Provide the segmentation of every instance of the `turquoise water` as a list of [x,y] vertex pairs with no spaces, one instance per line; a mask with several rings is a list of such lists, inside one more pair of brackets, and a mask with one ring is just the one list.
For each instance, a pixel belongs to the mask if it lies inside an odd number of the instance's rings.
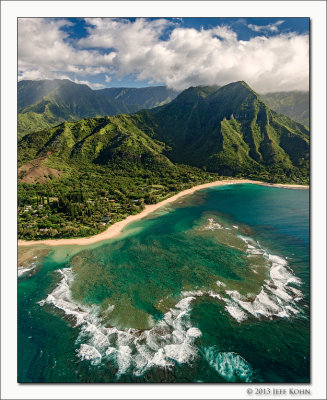
[[65,246],[52,248],[45,260],[39,262],[33,273],[23,275],[18,284],[18,382],[310,382],[309,261],[309,191],[242,184],[211,188],[180,199],[143,219],[128,225],[120,237],[88,247]]

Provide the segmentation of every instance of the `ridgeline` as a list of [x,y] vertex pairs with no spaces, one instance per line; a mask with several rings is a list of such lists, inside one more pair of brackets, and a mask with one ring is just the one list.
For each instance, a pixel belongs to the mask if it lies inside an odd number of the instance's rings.
[[[270,182],[309,184],[309,132],[307,127],[271,110],[261,97],[244,82],[236,82],[222,87],[192,87],[184,91],[168,104],[129,115],[124,114],[97,118],[83,118],[76,122],[64,122],[57,126],[42,130],[42,124],[33,132],[24,136],[18,143],[18,214],[18,234],[20,239],[63,238],[89,236],[100,232],[128,215],[140,212],[146,204],[152,204],[165,199],[182,190],[201,183],[213,181],[227,177],[242,177]],[[37,97],[33,96],[18,105],[25,110],[29,107],[28,103],[45,105],[42,89]],[[95,112],[106,112],[104,105],[92,102]],[[79,114],[68,97],[66,103],[70,111],[74,109],[76,119]],[[51,86],[49,98],[54,99]],[[101,98],[106,96],[96,94]]]

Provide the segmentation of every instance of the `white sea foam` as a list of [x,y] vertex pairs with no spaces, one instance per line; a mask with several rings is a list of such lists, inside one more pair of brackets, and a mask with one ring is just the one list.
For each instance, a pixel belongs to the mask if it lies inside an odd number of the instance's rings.
[[131,356],[132,350],[129,346],[120,346],[117,352],[117,362],[119,367],[118,374],[119,375],[126,373],[127,371],[130,367],[133,361]]
[[250,364],[242,357],[238,354],[233,352],[219,352],[217,348],[213,347],[209,347],[204,350],[204,355],[210,366],[222,377],[229,382],[241,381],[242,382],[252,382],[254,373],[252,368]]
[[237,305],[233,304],[230,302],[227,303],[229,304],[225,306],[225,308],[233,318],[239,322],[243,322],[242,321],[247,319],[247,316],[245,312],[240,309]]
[[209,230],[213,231],[219,229],[223,229],[223,226],[217,222],[212,218],[208,218],[207,223],[202,229],[205,230]]
[[73,278],[72,272],[70,268],[62,269],[57,271],[62,275],[62,279],[57,287],[49,294],[45,300],[38,302],[40,305],[44,305],[46,303],[52,305],[61,310],[65,312],[65,314],[75,317],[76,321],[76,326],[81,325],[85,320],[86,315],[92,315],[92,309],[83,310],[80,306],[72,301],[69,285],[72,282]]
[[18,269],[18,277],[20,277],[31,271],[36,267],[36,263],[34,261],[28,268],[20,267]]
[[101,361],[102,357],[100,353],[98,352],[96,348],[87,344],[82,344],[79,349],[77,353],[81,360],[86,360],[90,361],[92,365],[97,365],[102,362]]
[[[261,248],[259,244],[252,239],[244,236],[239,236],[247,245],[247,255],[256,255],[260,254],[267,259],[269,270],[270,280],[266,280],[261,289],[258,295],[254,296],[242,296],[237,290],[227,290],[224,292],[228,295],[229,299],[225,300],[226,303],[225,308],[233,318],[239,322],[244,321],[249,314],[257,318],[265,317],[270,318],[277,317],[288,318],[300,313],[300,309],[295,303],[303,298],[302,292],[298,289],[294,288],[289,284],[301,285],[301,280],[294,275],[292,270],[288,266],[287,260],[279,256],[270,254],[265,250]],[[249,300],[250,297],[253,299]]]
[[303,295],[301,291],[295,288],[290,286],[289,289],[290,290],[297,296],[293,299],[296,301],[298,301],[302,299],[303,297]]
[[23,275],[27,272],[31,270],[33,268],[19,268],[18,271],[18,277],[19,277]]
[[189,328],[186,333],[189,337],[199,337],[203,334],[202,333],[198,328],[192,327],[193,328]]
[[[109,328],[104,327],[98,317],[98,307],[87,307],[76,302],[71,298],[70,286],[74,278],[71,268],[67,268],[59,271],[62,277],[60,283],[45,299],[40,301],[39,305],[49,304],[61,310],[66,314],[75,318],[75,326],[79,326],[80,333],[76,342],[78,347],[77,354],[81,360],[87,360],[96,366],[104,359],[118,366],[117,377],[125,373],[130,372],[138,376],[142,375],[148,368],[155,366],[165,368],[172,368],[175,362],[186,363],[197,357],[197,348],[194,343],[202,334],[200,330],[191,324],[190,315],[190,308],[195,296],[201,296],[205,293],[200,291],[188,292],[182,292],[180,301],[164,315],[163,319],[155,324],[153,328],[143,331],[135,329],[120,330],[115,327]],[[109,305],[109,310],[113,309]]]
[[208,294],[210,297],[216,298],[222,300],[222,299],[221,295],[213,292],[214,291],[209,291]]
[[259,246],[258,242],[257,242],[251,238],[240,235],[237,236],[246,243],[247,247],[246,254],[247,252],[248,257],[261,255],[264,256],[268,256],[268,253],[263,249]]
[[[86,360],[96,365],[105,360],[117,366],[117,376],[129,372],[137,376],[143,375],[146,370],[152,367],[171,368],[177,363],[188,363],[198,356],[196,341],[202,334],[200,330],[192,325],[190,317],[191,305],[195,298],[207,295],[224,304],[224,309],[240,324],[250,316],[258,318],[287,317],[293,317],[300,314],[301,310],[296,303],[303,297],[301,290],[290,285],[300,286],[301,282],[299,278],[295,277],[286,260],[281,257],[268,254],[258,243],[249,238],[241,237],[247,244],[247,254],[260,254],[266,258],[270,277],[263,283],[259,294],[243,296],[236,290],[229,290],[225,282],[216,281],[218,292],[202,290],[182,291],[180,301],[172,308],[164,314],[163,319],[155,323],[151,329],[145,330],[130,329],[124,330],[115,327],[107,328],[102,325],[97,306],[89,307],[78,303],[72,299],[70,288],[74,278],[73,271],[69,268],[58,270],[62,277],[59,284],[45,299],[40,301],[40,305],[49,304],[61,310],[67,315],[74,317],[75,325],[79,327],[80,333],[76,342],[78,347],[77,354],[81,360]],[[232,353],[220,353],[208,362],[227,380],[240,379],[247,382],[251,373],[251,369],[241,357]],[[107,312],[110,313],[114,309],[114,305],[108,305]]]

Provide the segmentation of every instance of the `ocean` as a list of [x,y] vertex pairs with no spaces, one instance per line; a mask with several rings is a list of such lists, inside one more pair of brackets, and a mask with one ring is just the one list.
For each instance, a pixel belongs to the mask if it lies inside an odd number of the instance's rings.
[[234,184],[201,190],[167,205],[143,219],[127,225],[119,237],[87,246],[52,246],[45,258],[33,260],[32,268],[22,272],[18,281],[18,382],[86,382],[90,383],[127,382],[218,382],[310,383],[310,278],[309,191],[245,184]]

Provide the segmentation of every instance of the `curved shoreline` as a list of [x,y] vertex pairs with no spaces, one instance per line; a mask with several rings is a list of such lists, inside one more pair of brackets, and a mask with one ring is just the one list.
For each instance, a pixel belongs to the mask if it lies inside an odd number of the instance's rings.
[[129,216],[123,220],[115,223],[99,234],[85,238],[53,239],[36,240],[30,241],[18,240],[18,246],[29,246],[43,244],[48,246],[69,245],[89,245],[101,241],[117,237],[122,232],[123,228],[131,222],[141,219],[165,205],[175,201],[181,197],[191,194],[198,190],[205,189],[210,187],[234,184],[245,183],[256,184],[256,185],[277,187],[284,188],[304,189],[308,189],[310,186],[302,185],[273,184],[245,179],[238,179],[233,180],[228,180],[216,181],[195,186],[191,188],[182,191],[174,195],[173,196],[158,203],[145,206],[144,210],[138,214]]

